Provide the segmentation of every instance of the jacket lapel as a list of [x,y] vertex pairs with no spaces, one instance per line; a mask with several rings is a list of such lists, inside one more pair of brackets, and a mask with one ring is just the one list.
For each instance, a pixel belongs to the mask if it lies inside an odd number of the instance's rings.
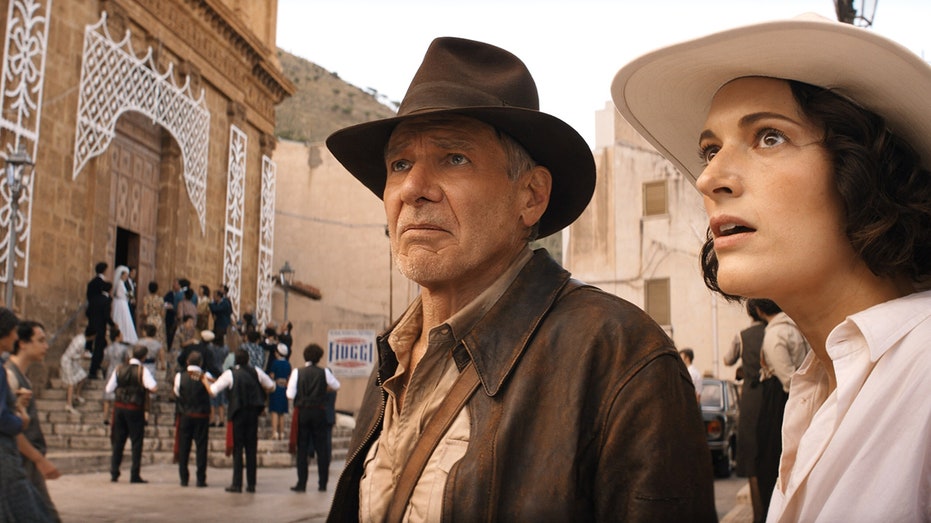
[[461,340],[473,361],[487,395],[495,396],[513,370],[528,344],[530,339],[547,312],[556,301],[570,274],[551,258],[545,249],[538,249],[508,289],[488,312]]

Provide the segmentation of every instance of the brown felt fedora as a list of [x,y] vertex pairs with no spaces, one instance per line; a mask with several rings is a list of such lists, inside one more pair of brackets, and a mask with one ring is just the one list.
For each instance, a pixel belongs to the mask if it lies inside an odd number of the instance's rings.
[[523,62],[508,51],[488,44],[459,38],[443,37],[432,42],[399,107],[398,116],[348,127],[331,134],[325,141],[331,152],[354,176],[379,197],[383,197],[386,175],[384,156],[385,147],[394,128],[402,121],[422,115],[454,114],[471,117],[486,123],[507,134],[523,146],[537,163],[548,168],[552,175],[553,185],[549,204],[540,221],[540,236],[547,236],[569,225],[580,215],[590,200],[595,186],[595,166],[589,146],[574,129],[560,119],[539,111],[539,100],[534,80]]

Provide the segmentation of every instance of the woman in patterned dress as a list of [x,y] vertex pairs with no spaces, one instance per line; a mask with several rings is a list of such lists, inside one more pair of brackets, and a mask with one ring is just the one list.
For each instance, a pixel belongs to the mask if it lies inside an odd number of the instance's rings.
[[85,401],[81,394],[84,382],[88,375],[81,363],[81,359],[84,355],[86,339],[94,337],[96,333],[92,327],[88,326],[83,334],[79,334],[74,337],[60,359],[60,376],[63,384],[67,386],[67,395],[66,410],[72,413],[78,413],[74,408],[75,400],[82,405]]

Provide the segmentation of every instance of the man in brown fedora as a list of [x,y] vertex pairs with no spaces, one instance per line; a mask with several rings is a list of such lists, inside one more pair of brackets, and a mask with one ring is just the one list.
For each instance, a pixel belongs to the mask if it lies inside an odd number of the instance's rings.
[[421,286],[421,295],[378,341],[379,361],[356,417],[357,425],[328,519],[332,520],[440,521],[449,519],[519,521],[703,521],[716,519],[710,461],[692,382],[670,339],[648,316],[632,304],[575,280],[543,250],[531,251],[528,242],[568,227],[585,208],[594,190],[595,166],[588,146],[576,131],[557,118],[540,112],[535,84],[524,64],[514,55],[488,44],[455,38],[439,38],[432,43],[395,117],[346,128],[331,135],[326,144],[338,160],[358,179],[384,201],[393,256],[400,272]]

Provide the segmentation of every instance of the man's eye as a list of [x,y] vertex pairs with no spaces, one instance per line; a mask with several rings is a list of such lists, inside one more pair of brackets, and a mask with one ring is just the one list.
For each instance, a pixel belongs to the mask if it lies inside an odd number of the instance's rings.
[[397,160],[390,163],[390,172],[400,172],[406,170],[410,167],[410,162],[406,160]]
[[772,148],[787,142],[787,138],[784,133],[775,129],[767,128],[761,130],[757,135],[758,144],[763,147],[768,148]]
[[467,157],[461,154],[450,154],[449,159],[450,163],[454,165],[461,165],[469,163],[469,161]]

